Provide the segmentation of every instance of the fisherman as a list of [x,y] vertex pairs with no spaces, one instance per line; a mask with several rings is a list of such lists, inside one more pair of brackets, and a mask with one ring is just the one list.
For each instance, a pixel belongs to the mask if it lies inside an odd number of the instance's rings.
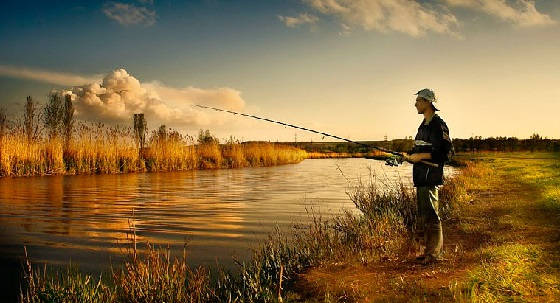
[[[444,163],[449,160],[453,150],[447,125],[435,112],[439,110],[433,104],[438,101],[433,90],[426,88],[417,92],[415,104],[418,114],[423,114],[424,118],[418,129],[415,139],[413,148],[409,153],[404,155],[405,160],[413,162],[413,181],[417,195],[417,217],[414,236],[417,243],[422,243],[425,248],[423,254],[416,258],[421,264],[428,264],[441,260],[443,241],[442,227],[438,209],[438,186],[443,185],[443,171]],[[427,161],[437,164],[437,167],[424,164],[419,161]]]

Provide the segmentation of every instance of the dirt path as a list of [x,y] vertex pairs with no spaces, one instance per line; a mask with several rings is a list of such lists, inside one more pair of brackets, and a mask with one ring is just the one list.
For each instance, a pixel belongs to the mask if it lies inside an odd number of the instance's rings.
[[[411,301],[428,302],[471,301],[473,296],[488,297],[490,301],[497,296],[517,298],[521,301],[538,301],[547,302],[551,299],[558,298],[560,286],[556,283],[556,289],[541,291],[538,287],[550,287],[550,281],[540,277],[530,277],[531,272],[521,273],[516,282],[516,272],[512,271],[511,285],[504,282],[484,281],[485,277],[496,277],[509,276],[500,272],[507,264],[509,247],[537,249],[540,259],[546,258],[545,262],[526,260],[528,268],[545,266],[544,270],[555,275],[559,273],[560,212],[556,209],[552,209],[539,202],[542,194],[539,187],[519,180],[517,171],[502,171],[486,179],[486,188],[474,190],[470,193],[472,199],[458,219],[444,222],[444,262],[426,266],[415,264],[411,255],[399,259],[364,265],[357,263],[327,264],[310,270],[300,276],[295,289],[306,302],[322,301],[345,302],[407,302]],[[532,284],[537,284],[534,289],[517,289],[525,286],[524,279],[529,279]],[[493,268],[492,262],[499,262]]]

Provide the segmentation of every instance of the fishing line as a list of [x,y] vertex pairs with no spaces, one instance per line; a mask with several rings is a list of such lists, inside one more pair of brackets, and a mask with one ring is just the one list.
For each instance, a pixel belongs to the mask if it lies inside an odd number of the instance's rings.
[[[260,117],[253,115],[218,108],[196,104],[194,104],[191,106],[222,112],[226,112],[235,115],[240,115],[245,117],[252,118],[269,122],[274,123],[285,126],[310,132],[337,139],[356,144],[361,146],[375,149],[379,151],[401,157],[403,157],[403,153],[401,153],[386,149],[385,148],[369,144],[366,144],[345,138],[311,129],[295,125],[273,120],[268,118]],[[437,164],[425,161],[420,162],[432,166],[437,166]]]

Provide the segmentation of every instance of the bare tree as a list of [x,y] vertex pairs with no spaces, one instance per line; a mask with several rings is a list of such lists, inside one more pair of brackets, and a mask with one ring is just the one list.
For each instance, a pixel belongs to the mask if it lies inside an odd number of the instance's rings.
[[38,137],[39,129],[39,122],[38,124],[39,117],[37,104],[33,101],[31,96],[28,96],[26,100],[24,112],[24,120],[23,122],[24,132],[28,142],[30,142]]
[[46,106],[44,108],[44,123],[46,128],[48,132],[49,139],[57,137],[61,129],[63,117],[64,106],[60,92],[53,92],[49,94]]
[[6,129],[7,123],[7,119],[6,110],[4,107],[0,107],[0,140],[4,137]]
[[167,139],[167,130],[166,125],[161,124],[157,132],[157,135],[158,141],[163,142],[165,142]]
[[66,95],[63,110],[63,115],[62,119],[64,138],[65,148],[68,149],[70,142],[75,119],[74,118],[74,114],[75,110],[71,99],[71,95]]
[[145,146],[145,141],[147,129],[147,123],[144,117],[144,114],[140,113],[142,114],[134,114],[134,131],[137,144],[138,147],[141,152]]

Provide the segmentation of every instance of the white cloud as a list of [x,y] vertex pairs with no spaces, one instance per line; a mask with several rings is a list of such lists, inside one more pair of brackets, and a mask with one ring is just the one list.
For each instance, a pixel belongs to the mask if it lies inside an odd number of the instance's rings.
[[316,23],[319,19],[318,17],[306,13],[302,13],[295,17],[283,16],[279,15],[278,18],[288,27],[292,27],[292,28],[302,24],[312,24]]
[[444,33],[456,36],[455,27],[458,26],[458,21],[454,15],[441,7],[437,10],[427,5],[411,0],[303,0],[307,5],[321,13],[327,15],[331,15],[339,19],[344,24],[343,28],[345,32],[349,31],[351,27],[360,27],[365,30],[373,30],[383,32],[393,31],[400,32],[416,37],[425,35],[428,32]]
[[505,0],[445,0],[450,6],[463,7],[484,12],[491,15],[520,26],[527,26],[550,25],[556,23],[550,16],[537,11],[534,1],[524,0],[507,1]]
[[165,124],[174,127],[232,126],[227,122],[234,121],[231,115],[220,115],[213,112],[193,107],[194,104],[198,104],[237,111],[243,110],[246,104],[241,96],[241,92],[232,88],[224,87],[205,89],[189,86],[181,88],[167,86],[158,81],[147,82],[141,82],[124,69],[116,69],[104,76],[85,76],[67,73],[54,72],[29,68],[19,68],[0,65],[0,75],[18,78],[34,80],[72,88],[61,91],[67,94],[71,94],[76,110],[76,115],[79,119],[112,123],[129,123],[134,113],[144,113],[150,125]]
[[129,4],[117,2],[109,2],[103,7],[103,12],[108,18],[112,19],[125,26],[132,25],[142,24],[148,26],[153,25],[156,21],[156,14],[155,10],[152,10],[145,7],[136,6],[132,4]]
[[175,127],[218,125],[224,124],[226,120],[223,115],[211,115],[212,113],[193,108],[192,104],[202,104],[226,109],[237,110],[244,108],[245,103],[237,90],[230,88],[202,89],[193,87],[177,88],[166,86],[159,82],[142,83],[123,69],[116,69],[107,75],[101,80],[85,85],[73,87],[71,91],[76,109],[76,114],[80,119],[118,123],[128,123],[134,113],[144,113],[149,123],[166,124]]
[[75,86],[93,82],[101,78],[101,75],[96,75],[86,76],[67,73],[49,71],[31,68],[0,65],[0,75],[5,76],[24,79],[28,79],[53,84]]

